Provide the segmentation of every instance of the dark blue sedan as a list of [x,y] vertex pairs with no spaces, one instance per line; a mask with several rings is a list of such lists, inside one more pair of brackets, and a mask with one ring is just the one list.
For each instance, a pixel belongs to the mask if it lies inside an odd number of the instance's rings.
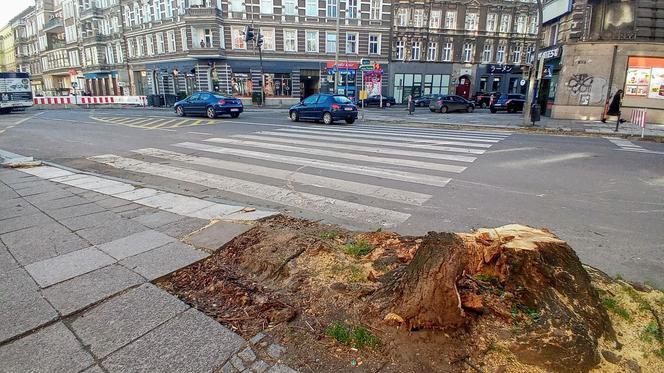
[[204,115],[211,119],[215,118],[219,115],[227,114],[236,119],[243,111],[243,105],[241,100],[231,97],[225,96],[217,92],[198,92],[174,104],[174,110],[178,116],[193,115]]
[[335,121],[344,119],[346,123],[351,124],[357,119],[358,113],[357,108],[350,99],[342,95],[324,94],[315,94],[306,98],[300,103],[289,108],[289,117],[292,121],[296,122],[300,120],[309,120],[322,121],[326,125],[331,124]]

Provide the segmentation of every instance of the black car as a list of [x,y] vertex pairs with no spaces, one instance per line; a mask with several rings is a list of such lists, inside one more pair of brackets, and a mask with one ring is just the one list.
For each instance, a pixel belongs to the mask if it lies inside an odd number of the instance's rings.
[[499,111],[505,110],[510,113],[514,113],[518,111],[522,111],[525,103],[525,96],[521,94],[501,94],[492,104],[490,107],[490,112],[495,113]]
[[331,124],[337,120],[345,120],[346,123],[351,124],[357,119],[358,113],[357,108],[350,99],[343,95],[323,94],[315,94],[306,98],[300,103],[289,108],[289,118],[295,122],[301,120],[313,120],[317,121],[322,120],[324,124]]
[[437,95],[430,94],[426,94],[421,96],[414,99],[414,105],[418,107],[428,107],[432,98],[433,98]]
[[178,101],[174,104],[175,113],[179,116],[192,115],[204,115],[211,119],[215,118],[219,115],[225,114],[229,115],[233,118],[237,118],[243,111],[243,105],[241,100],[231,97],[223,95],[217,92],[198,92],[182,100]]
[[456,111],[464,111],[469,113],[473,111],[475,107],[474,103],[460,96],[456,95],[438,95],[432,99],[429,105],[430,112],[437,112],[444,113]]
[[491,103],[491,97],[493,96],[495,101],[495,98],[499,97],[500,94],[496,92],[486,92],[478,91],[476,93],[471,100],[475,102],[476,106],[481,108],[483,109],[489,107]]
[[[379,95],[371,95],[373,96],[368,96],[367,99],[360,101],[364,102],[364,106],[370,106],[374,105],[379,106],[381,101],[381,96]],[[396,104],[394,97],[388,96],[384,96],[383,94],[382,99],[382,103],[383,107],[388,107],[392,106]]]

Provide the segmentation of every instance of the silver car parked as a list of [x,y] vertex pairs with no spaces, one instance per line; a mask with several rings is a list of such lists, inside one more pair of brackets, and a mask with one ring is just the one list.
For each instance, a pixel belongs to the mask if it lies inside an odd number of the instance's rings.
[[460,96],[454,95],[439,95],[431,99],[429,106],[430,111],[433,112],[447,113],[448,112],[459,111],[472,112],[476,105],[472,102],[467,100]]

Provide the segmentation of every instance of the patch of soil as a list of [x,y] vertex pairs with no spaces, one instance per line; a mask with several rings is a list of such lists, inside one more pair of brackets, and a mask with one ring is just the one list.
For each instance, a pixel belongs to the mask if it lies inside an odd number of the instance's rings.
[[[606,312],[600,303],[606,294],[616,294],[623,285],[592,272],[589,276],[570,247],[549,233],[520,226],[510,226],[468,234],[430,234],[424,237],[406,237],[390,232],[353,232],[334,226],[279,215],[260,222],[216,253],[159,281],[158,285],[247,338],[265,330],[288,349],[282,360],[295,369],[306,372],[346,371],[351,368],[364,372],[482,371],[531,372],[550,370],[584,371],[599,363],[598,368],[624,367],[635,364],[647,371],[657,360],[658,337],[641,343],[635,350],[651,351],[647,360],[632,350],[634,335],[624,339],[628,329],[615,321],[616,315]],[[342,338],[333,339],[329,330],[331,325],[345,325],[351,330],[362,330],[381,339],[379,346],[358,348]],[[663,293],[653,289],[645,299],[656,314],[662,314]],[[630,328],[643,331],[649,322],[645,317],[630,320]],[[606,361],[604,350],[620,355],[621,363],[615,365]],[[565,370],[555,363],[572,355]]]

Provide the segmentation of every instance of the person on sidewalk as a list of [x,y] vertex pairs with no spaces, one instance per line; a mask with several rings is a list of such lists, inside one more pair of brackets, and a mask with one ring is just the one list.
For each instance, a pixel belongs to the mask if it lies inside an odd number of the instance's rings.
[[414,102],[412,94],[410,96],[409,94],[407,101],[408,99],[408,115],[413,115],[414,109]]
[[[617,132],[620,123],[625,123],[623,122],[627,121],[621,118],[621,109],[623,93],[623,89],[619,89],[615,94],[609,106],[608,110],[606,114],[608,116],[617,116],[616,127],[614,132]],[[606,116],[601,121],[606,124]]]

